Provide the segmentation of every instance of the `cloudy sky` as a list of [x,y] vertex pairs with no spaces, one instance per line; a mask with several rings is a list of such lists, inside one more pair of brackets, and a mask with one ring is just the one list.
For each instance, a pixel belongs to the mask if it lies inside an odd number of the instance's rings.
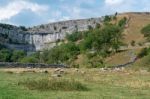
[[150,10],[150,0],[0,0],[0,22],[3,23],[7,23],[16,25],[20,26],[18,25],[32,26],[46,23],[64,20],[75,19],[85,18],[96,17],[112,14],[116,12],[131,12],[136,11],[140,12],[142,11],[149,12]]

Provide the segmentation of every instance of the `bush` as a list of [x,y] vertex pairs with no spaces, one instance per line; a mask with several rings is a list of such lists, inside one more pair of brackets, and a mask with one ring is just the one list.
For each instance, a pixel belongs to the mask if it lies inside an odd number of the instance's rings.
[[118,26],[123,27],[126,25],[127,18],[125,17],[119,21]]
[[102,28],[100,27],[102,26],[98,23],[96,23],[96,29]]
[[150,68],[150,54],[149,54],[143,58],[142,62],[141,62],[143,67],[147,67]]
[[27,31],[28,29],[24,26],[20,26],[20,29],[23,31]]
[[110,22],[111,20],[111,16],[106,15],[104,18],[104,22]]
[[24,57],[23,60],[22,58],[20,62],[23,63],[38,63],[39,61],[37,58],[33,57]]
[[150,39],[150,24],[146,25],[148,26],[143,27],[141,31],[142,33],[142,35],[143,33],[145,37],[147,37],[148,42]]
[[71,34],[67,34],[66,37],[68,41],[74,42],[78,40],[82,39],[82,32],[75,32]]
[[150,54],[150,49],[146,48],[142,49],[140,53],[136,56],[138,56],[138,58],[141,58],[148,55],[149,52]]
[[28,80],[21,82],[18,83],[18,85],[23,85],[27,87],[31,90],[37,90],[44,91],[48,90],[57,91],[87,91],[88,89],[87,87],[78,81],[73,80],[57,79],[52,79],[50,80],[46,79],[42,79],[40,80]]
[[135,46],[135,41],[133,39],[131,42],[131,46]]

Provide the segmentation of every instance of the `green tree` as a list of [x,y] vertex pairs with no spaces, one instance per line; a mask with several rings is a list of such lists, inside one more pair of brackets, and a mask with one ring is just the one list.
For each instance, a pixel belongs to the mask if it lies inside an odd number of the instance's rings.
[[16,62],[25,57],[26,55],[27,54],[23,51],[19,50],[14,50],[11,57],[11,61]]
[[0,49],[0,62],[9,62],[12,54],[10,50],[6,49],[2,49],[1,51]]
[[68,61],[69,60],[73,58],[78,54],[79,54],[80,50],[79,52],[79,48],[80,47],[76,46],[76,44],[72,42],[68,42],[67,44],[63,44],[59,46],[57,46],[51,49],[52,50],[47,50],[43,52],[42,56],[44,61],[51,64],[60,64]]

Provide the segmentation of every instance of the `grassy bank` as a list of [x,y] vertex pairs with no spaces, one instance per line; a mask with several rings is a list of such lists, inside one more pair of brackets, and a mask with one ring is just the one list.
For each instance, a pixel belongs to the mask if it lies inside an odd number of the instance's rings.
[[[113,71],[101,71],[98,69],[81,69],[77,70],[75,69],[67,69],[63,70],[63,73],[61,73],[61,77],[55,77],[53,76],[57,71],[53,69],[46,69],[47,71],[46,73],[44,68],[44,70],[36,69],[28,70],[30,69],[6,69],[8,70],[1,69],[0,72],[0,99],[149,99],[150,95],[150,83],[149,76],[150,78],[150,73],[145,71],[136,71],[136,72],[131,70]],[[53,85],[52,83],[54,82],[58,83],[63,82],[63,85],[70,86],[72,83],[73,87],[76,84],[80,84],[87,87],[89,89],[85,91],[83,90],[68,90],[64,91],[63,87],[59,86],[60,89],[60,87],[63,89],[59,90],[40,90],[36,88],[31,89],[27,86],[28,84],[32,86],[37,85],[35,82],[37,81],[43,84],[44,82],[41,81],[41,79],[47,80],[46,84],[51,83]],[[26,81],[29,80],[29,83],[21,84],[18,85],[18,83]],[[30,81],[35,81],[32,85]],[[77,83],[72,82],[73,80],[77,81]],[[58,79],[59,80],[54,80],[54,79]]]

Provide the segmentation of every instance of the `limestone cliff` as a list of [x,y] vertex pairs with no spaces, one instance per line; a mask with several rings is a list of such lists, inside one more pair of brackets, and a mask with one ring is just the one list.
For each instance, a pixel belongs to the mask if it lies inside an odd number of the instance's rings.
[[36,51],[45,49],[50,48],[56,45],[56,41],[64,39],[67,33],[71,33],[75,31],[83,31],[88,30],[89,26],[95,28],[96,24],[101,24],[102,22],[102,18],[90,18],[92,19],[88,19],[74,20],[64,21],[53,23],[43,25],[35,26],[31,28],[25,29],[27,28],[20,27],[4,24],[0,24],[0,36],[4,38],[6,40],[2,43],[5,44],[8,48],[15,49],[22,49],[28,51]]

